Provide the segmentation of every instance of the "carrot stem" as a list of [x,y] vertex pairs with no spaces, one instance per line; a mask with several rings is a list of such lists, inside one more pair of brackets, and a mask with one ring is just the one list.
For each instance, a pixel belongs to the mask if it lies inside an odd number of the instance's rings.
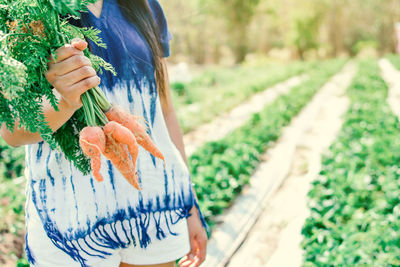
[[94,110],[95,114],[98,124],[98,126],[103,126],[107,124],[108,122],[108,120],[103,111],[99,106],[95,104],[93,107],[94,107]]
[[95,100],[95,101],[103,111],[104,112],[108,111],[111,107],[111,105],[108,101],[102,90],[98,87],[94,87],[96,88],[91,89],[91,91]]
[[84,112],[84,116],[87,126],[97,126],[96,122],[96,118],[92,100],[89,93],[88,92],[84,92],[86,93],[82,94],[81,99],[83,105],[82,107]]

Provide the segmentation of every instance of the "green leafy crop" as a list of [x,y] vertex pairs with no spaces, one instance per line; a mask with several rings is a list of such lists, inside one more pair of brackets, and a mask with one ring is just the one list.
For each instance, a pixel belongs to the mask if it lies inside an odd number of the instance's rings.
[[[68,159],[72,161],[84,173],[88,173],[90,169],[89,161],[83,154],[79,146],[78,133],[91,122],[97,123],[98,118],[105,118],[97,113],[94,117],[94,110],[82,109],[78,110],[69,121],[54,134],[44,119],[42,104],[45,99],[49,101],[54,109],[58,110],[58,100],[53,91],[52,87],[45,77],[48,67],[48,63],[51,56],[55,57],[55,50],[77,37],[90,39],[99,46],[106,47],[98,37],[99,31],[92,28],[79,28],[68,23],[68,18],[78,18],[80,12],[86,11],[86,5],[97,0],[87,0],[83,1],[75,0],[70,1],[64,0],[0,0],[0,124],[5,124],[12,132],[15,126],[22,127],[31,132],[39,132],[44,140],[54,149],[60,148]],[[86,50],[84,54],[91,59],[93,67],[98,71],[102,69],[113,71],[112,66]],[[82,101],[84,105],[91,99],[105,98],[97,87],[84,94]]]
[[313,187],[309,193],[309,199],[310,214],[303,227],[302,232],[304,236],[303,247],[305,251],[304,266],[400,266],[400,200],[399,196],[400,184],[400,145],[399,136],[400,124],[398,118],[394,115],[387,102],[387,86],[380,76],[380,72],[376,60],[360,61],[359,71],[348,91],[351,104],[349,109],[345,116],[342,129],[337,139],[332,145],[322,161],[322,170],[319,177],[313,183]]

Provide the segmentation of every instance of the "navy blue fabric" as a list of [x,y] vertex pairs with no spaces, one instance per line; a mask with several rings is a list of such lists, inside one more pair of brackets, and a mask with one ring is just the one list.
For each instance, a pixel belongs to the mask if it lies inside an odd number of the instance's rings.
[[[93,27],[97,28],[101,30],[100,37],[107,46],[107,48],[102,48],[89,41],[89,45],[93,53],[101,57],[113,65],[117,72],[117,76],[113,76],[110,72],[105,73],[105,77],[99,76],[108,83],[102,85],[108,88],[112,87],[122,79],[126,79],[130,74],[133,61],[135,68],[139,71],[135,74],[143,74],[149,77],[151,81],[154,72],[154,68],[151,51],[144,37],[139,32],[135,25],[126,20],[117,4],[116,0],[104,0],[101,14],[98,18],[90,12],[83,13],[81,19],[84,26]],[[169,43],[172,38],[172,36],[168,29],[167,22],[162,8],[157,0],[149,0],[149,5],[155,21],[159,28],[160,34],[160,43],[165,57],[170,56],[170,47]],[[130,73],[128,76],[122,75]],[[126,61],[130,61],[129,65]]]
[[160,38],[161,38],[160,42],[163,52],[164,57],[166,57],[170,56],[170,42],[172,38],[172,35],[168,29],[168,27],[166,19],[163,11],[162,8],[157,0],[149,0],[149,4],[155,20],[158,26],[159,26],[160,34]]

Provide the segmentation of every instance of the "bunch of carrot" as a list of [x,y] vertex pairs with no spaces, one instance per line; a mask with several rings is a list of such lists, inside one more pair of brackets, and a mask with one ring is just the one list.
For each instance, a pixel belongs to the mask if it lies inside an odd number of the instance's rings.
[[[52,54],[55,58],[55,50],[77,37],[89,39],[100,47],[107,48],[99,37],[99,30],[92,28],[77,27],[69,23],[68,18],[79,18],[80,12],[87,11],[87,4],[96,2],[96,0],[73,1],[65,0],[22,0],[16,1],[0,0],[0,126],[4,123],[12,131],[18,120],[19,126],[31,132],[39,132],[44,140],[50,145],[52,149],[60,148],[68,160],[72,161],[81,172],[87,175],[90,171],[90,166],[97,180],[102,182],[100,158],[101,153],[107,157],[128,181],[132,185],[140,189],[137,175],[135,170],[138,153],[138,143],[156,157],[164,160],[163,156],[146,133],[146,128],[139,123],[139,118],[128,113],[117,107],[111,106],[102,91],[97,87],[85,92],[82,96],[83,107],[74,114],[57,132],[53,133],[44,116],[42,108],[42,99],[47,98],[56,111],[58,108],[58,101],[51,86],[45,78],[48,67],[48,59]],[[115,74],[113,67],[101,58],[85,50],[85,54],[92,62],[93,68],[100,73],[104,70],[110,71]],[[80,132],[79,137],[76,132]]]
[[[136,161],[138,154],[138,143],[155,157],[161,159],[165,162],[164,156],[151,140],[150,136],[146,133],[146,129],[143,125],[139,123],[139,117],[130,114],[119,107],[110,105],[101,91],[97,88],[92,90],[97,94],[93,97],[101,104],[101,110],[96,109],[97,105],[91,106],[87,103],[87,99],[83,96],[83,100],[84,107],[94,107],[94,110],[85,110],[86,119],[89,126],[84,128],[80,133],[79,141],[83,152],[91,159],[91,166],[95,179],[100,182],[103,178],[100,172],[101,166],[101,154],[108,158],[132,186],[140,190],[139,180],[136,171]],[[98,124],[104,124],[103,128]],[[106,111],[104,114],[102,110]]]

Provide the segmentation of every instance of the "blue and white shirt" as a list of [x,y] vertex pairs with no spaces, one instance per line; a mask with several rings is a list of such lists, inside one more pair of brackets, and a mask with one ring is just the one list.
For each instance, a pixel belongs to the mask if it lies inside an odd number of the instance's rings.
[[[82,23],[86,26],[92,26],[101,30],[100,37],[107,46],[106,50],[91,43],[92,52],[103,58],[114,66],[117,72],[117,77],[108,72],[101,75],[101,88],[110,102],[115,103],[127,110],[132,114],[143,117],[148,123],[150,136],[166,158],[166,168],[162,161],[151,156],[147,151],[140,147],[137,163],[137,171],[143,191],[139,191],[132,187],[112,164],[103,156],[101,172],[104,182],[97,182],[92,175],[84,175],[59,151],[51,150],[48,144],[43,142],[26,146],[27,204],[35,206],[46,233],[55,246],[68,254],[76,261],[85,267],[88,258],[95,256],[104,258],[111,254],[113,250],[135,244],[143,248],[151,244],[152,239],[161,239],[172,233],[169,227],[187,216],[195,201],[191,188],[190,175],[181,155],[171,140],[165,123],[157,91],[151,52],[147,43],[133,24],[127,21],[120,11],[115,0],[104,0],[101,16],[97,18],[91,12],[82,14]],[[152,13],[160,28],[162,49],[165,57],[169,55],[169,46],[170,36],[164,14],[157,0],[149,0]],[[30,255],[29,244],[25,244],[29,260],[34,262],[34,255]],[[155,234],[150,236],[148,229],[156,229]],[[26,217],[29,226],[29,212]]]

